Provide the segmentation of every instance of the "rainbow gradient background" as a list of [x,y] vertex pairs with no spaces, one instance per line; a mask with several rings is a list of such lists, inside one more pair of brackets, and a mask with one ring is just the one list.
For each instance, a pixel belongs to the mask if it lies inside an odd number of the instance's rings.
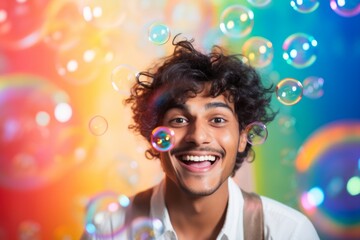
[[[295,105],[283,105],[274,94],[272,105],[279,113],[276,119],[267,126],[269,135],[265,143],[254,147],[256,160],[239,171],[235,179],[244,188],[278,200],[301,211],[310,218],[322,239],[360,239],[360,0],[306,0],[300,1],[222,0],[132,0],[1,0],[0,5],[0,239],[79,239],[86,220],[86,204],[95,196],[107,191],[130,195],[155,184],[163,177],[159,162],[146,160],[143,153],[148,146],[146,142],[126,128],[131,121],[131,110],[123,104],[133,79],[132,74],[145,69],[157,59],[172,52],[171,38],[178,33],[195,39],[195,44],[206,51],[214,44],[222,45],[232,53],[241,53],[246,41],[253,37],[262,37],[270,42],[273,56],[265,56],[259,69],[265,84],[275,84],[288,77],[303,83],[307,77],[315,76],[323,79],[322,94],[312,98],[304,95]],[[283,46],[288,36],[303,32],[316,39],[317,44],[312,50],[312,61],[300,67],[285,61]],[[221,17],[225,10],[234,6],[241,6],[252,11],[254,16],[251,28],[241,36],[229,36],[220,30]],[[162,44],[149,41],[149,28],[154,22],[166,25],[171,33],[170,40]],[[118,85],[114,89],[113,72],[120,66],[125,70],[116,76]],[[294,8],[291,3],[299,6]]]

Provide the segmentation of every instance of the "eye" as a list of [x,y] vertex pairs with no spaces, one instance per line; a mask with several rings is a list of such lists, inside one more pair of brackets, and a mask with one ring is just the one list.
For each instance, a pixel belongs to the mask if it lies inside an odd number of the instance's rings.
[[221,117],[216,117],[212,119],[211,122],[215,123],[216,124],[220,124],[228,122],[223,118]]
[[180,126],[184,125],[188,123],[188,119],[187,119],[183,117],[177,117],[170,120],[170,125],[176,127],[176,126]]

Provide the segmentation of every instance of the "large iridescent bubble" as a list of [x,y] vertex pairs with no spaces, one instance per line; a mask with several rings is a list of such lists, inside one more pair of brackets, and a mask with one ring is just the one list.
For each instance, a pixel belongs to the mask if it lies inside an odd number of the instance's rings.
[[339,15],[345,17],[352,17],[358,15],[360,12],[360,2],[357,0],[330,0],[330,6],[333,11]]
[[79,44],[81,39],[81,35],[85,34],[84,30],[88,27],[88,23],[83,20],[81,14],[81,9],[79,9],[78,2],[70,0],[65,0],[61,1],[51,1],[48,7],[45,12],[45,16],[46,20],[44,23],[42,30],[42,37],[45,44],[52,48],[56,51],[62,51],[60,50],[71,48]]
[[222,13],[220,17],[220,28],[223,33],[229,37],[239,38],[247,36],[252,31],[254,23],[254,14],[252,10],[242,5],[231,5],[225,9]]
[[290,65],[297,68],[304,68],[309,66],[313,64],[317,57],[317,47],[318,43],[314,37],[308,34],[304,33],[296,33],[287,37],[284,42],[282,47],[284,52],[283,53],[283,59]]
[[264,7],[268,6],[271,2],[271,0],[247,0],[247,2],[256,7]]
[[43,11],[46,6],[48,1],[46,0],[18,1],[20,0],[2,0],[0,3],[0,48],[5,48],[13,50],[18,50],[30,47],[39,42],[41,38],[41,34],[42,26],[44,23],[44,13]]
[[320,233],[324,234],[323,239],[356,239],[360,234],[360,189],[359,185],[360,177],[360,121],[339,121],[324,126],[319,129],[308,138],[302,146],[296,159],[296,167],[298,175],[300,207],[311,219]]
[[267,39],[263,37],[257,37],[252,37],[247,40],[244,44],[242,48],[242,52],[247,58],[250,64],[251,65],[255,67],[260,68],[264,67],[268,65],[272,62],[274,54],[273,46],[271,42]]
[[83,18],[85,21],[99,28],[103,29],[119,27],[123,23],[126,18],[127,9],[126,6],[126,1],[112,0],[105,0],[107,1],[99,0],[79,0],[79,7],[81,10]]
[[97,194],[91,198],[86,207],[85,224],[85,231],[96,239],[112,239],[117,238],[123,235],[126,229],[125,222],[125,216],[126,210],[130,203],[130,199],[126,195],[118,194],[112,191],[106,191]]
[[290,4],[293,8],[295,10],[301,13],[310,13],[314,11],[318,8],[320,4],[318,0],[304,0],[300,1],[296,0],[291,0],[290,3]]
[[0,184],[6,187],[18,189],[28,189],[41,187],[50,183],[57,179],[87,157],[88,146],[85,145],[83,134],[79,125],[78,118],[74,113],[72,104],[67,93],[44,79],[35,76],[23,75],[10,75],[0,77]]

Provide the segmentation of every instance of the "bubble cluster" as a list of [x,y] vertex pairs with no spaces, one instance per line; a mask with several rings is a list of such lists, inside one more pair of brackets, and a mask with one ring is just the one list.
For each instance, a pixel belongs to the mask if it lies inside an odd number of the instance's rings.
[[260,68],[264,67],[270,64],[273,58],[274,54],[274,52],[272,44],[268,39],[261,37],[250,37],[244,44],[242,48],[242,52],[247,58],[250,64],[251,65],[255,67]]
[[263,144],[266,140],[268,135],[268,131],[267,130],[266,125],[261,122],[253,122],[246,126],[245,131],[247,135],[247,142],[252,145],[258,145]]
[[253,11],[246,7],[241,5],[232,5],[225,9],[222,13],[220,19],[220,28],[222,32],[226,35],[230,37],[238,38],[247,36],[251,32],[253,28],[254,22],[254,15]]
[[296,33],[287,37],[284,42],[282,46],[283,50],[283,59],[290,65],[297,68],[304,68],[309,66],[313,64],[317,57],[317,47],[318,43],[314,37],[308,34],[304,33]]
[[291,0],[290,3],[290,4],[293,8],[295,10],[301,13],[309,13],[313,12],[318,8],[320,4],[318,0],[304,0],[300,1],[296,0]]
[[90,121],[89,122],[89,128],[90,132],[94,135],[99,136],[104,135],[108,128],[108,123],[106,119],[106,118],[102,117],[104,116],[97,115],[93,117],[92,117]]
[[169,27],[165,24],[161,23],[154,23],[152,24],[151,24],[148,30],[148,37],[149,41],[157,45],[161,45],[167,43],[170,38],[171,34]]
[[282,104],[287,105],[293,105],[297,103],[301,100],[303,93],[303,87],[301,83],[297,80],[292,78],[285,78],[278,83],[276,87],[276,92],[277,98]]
[[159,151],[163,152],[171,150],[174,146],[175,140],[175,135],[173,130],[167,127],[161,126],[159,126],[152,131],[151,138],[151,143],[154,148],[155,149]]

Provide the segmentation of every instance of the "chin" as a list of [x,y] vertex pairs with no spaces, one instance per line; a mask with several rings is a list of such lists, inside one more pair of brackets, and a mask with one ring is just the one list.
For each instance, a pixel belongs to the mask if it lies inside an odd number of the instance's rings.
[[200,188],[196,188],[192,187],[184,186],[184,184],[181,184],[180,186],[182,190],[188,194],[189,195],[195,197],[203,197],[211,195],[217,191],[221,185],[219,183],[218,185],[214,187],[204,188],[205,187]]

